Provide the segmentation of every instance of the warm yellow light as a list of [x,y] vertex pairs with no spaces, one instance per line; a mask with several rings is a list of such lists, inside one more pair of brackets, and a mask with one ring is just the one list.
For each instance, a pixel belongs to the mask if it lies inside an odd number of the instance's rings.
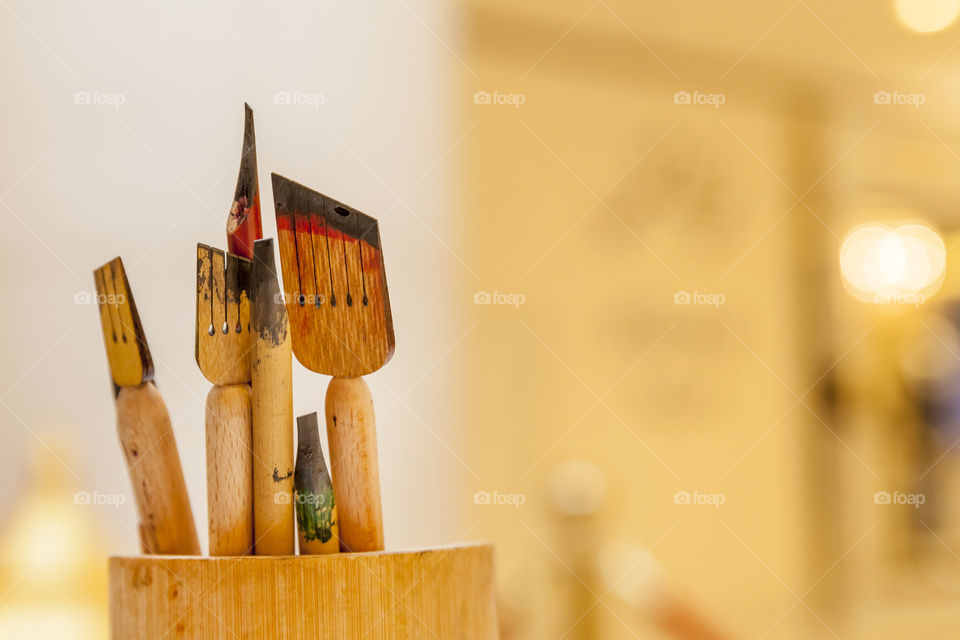
[[943,279],[946,261],[946,248],[940,236],[929,227],[916,223],[906,223],[895,227],[878,224],[865,225],[853,230],[845,239],[840,249],[840,265],[845,284],[853,295],[863,301],[877,303],[920,304],[938,289]]
[[942,30],[952,23],[960,12],[960,0],[894,0],[895,9],[899,18],[906,26],[915,31],[927,33]]
[[19,606],[15,609],[0,609],[0,638],[23,638],[27,640],[61,640],[66,637],[75,640],[93,640],[104,637],[104,631],[97,616],[87,607],[59,603],[54,605]]

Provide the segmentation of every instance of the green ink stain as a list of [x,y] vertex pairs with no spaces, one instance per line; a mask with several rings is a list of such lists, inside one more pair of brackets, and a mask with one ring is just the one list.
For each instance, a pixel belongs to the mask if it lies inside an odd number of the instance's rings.
[[296,511],[301,532],[307,541],[319,540],[324,543],[328,542],[333,536],[332,527],[337,523],[332,520],[332,514],[335,502],[332,487],[327,487],[318,494],[311,491],[296,492]]

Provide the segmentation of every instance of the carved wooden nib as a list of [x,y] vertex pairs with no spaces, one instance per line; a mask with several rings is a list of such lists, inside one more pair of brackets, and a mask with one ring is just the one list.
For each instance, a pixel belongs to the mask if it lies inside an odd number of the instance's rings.
[[121,259],[117,257],[94,271],[95,286],[104,339],[112,380],[117,387],[132,387],[152,379],[154,371],[150,353]]
[[286,178],[273,173],[273,187],[284,288],[292,335],[293,351],[301,363],[314,372],[340,377],[357,377],[376,371],[391,358],[394,348],[394,334],[377,221],[369,216]]
[[249,289],[251,264],[248,260],[199,243],[197,249],[196,325],[195,352],[197,362],[204,376],[211,382],[218,385],[237,384],[250,381],[251,338]]

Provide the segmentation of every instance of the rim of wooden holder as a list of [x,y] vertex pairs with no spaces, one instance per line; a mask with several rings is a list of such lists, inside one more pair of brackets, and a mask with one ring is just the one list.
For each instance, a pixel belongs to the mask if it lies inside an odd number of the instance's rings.
[[115,640],[165,639],[190,640],[282,638],[398,640],[434,637],[485,640],[498,639],[492,544],[476,543],[425,549],[307,556],[252,556],[230,557],[169,556],[116,556],[109,559],[111,637]]

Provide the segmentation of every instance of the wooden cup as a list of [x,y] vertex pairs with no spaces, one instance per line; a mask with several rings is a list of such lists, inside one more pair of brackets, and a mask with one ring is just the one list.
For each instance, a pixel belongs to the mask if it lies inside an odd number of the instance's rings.
[[498,640],[492,546],[479,544],[406,552],[346,553],[321,556],[281,556],[213,557],[154,556],[114,557],[110,559],[110,623],[112,640],[155,640],[166,636],[183,640],[307,638],[314,640],[356,639],[375,640],[411,640],[415,638],[456,638],[460,640]]

